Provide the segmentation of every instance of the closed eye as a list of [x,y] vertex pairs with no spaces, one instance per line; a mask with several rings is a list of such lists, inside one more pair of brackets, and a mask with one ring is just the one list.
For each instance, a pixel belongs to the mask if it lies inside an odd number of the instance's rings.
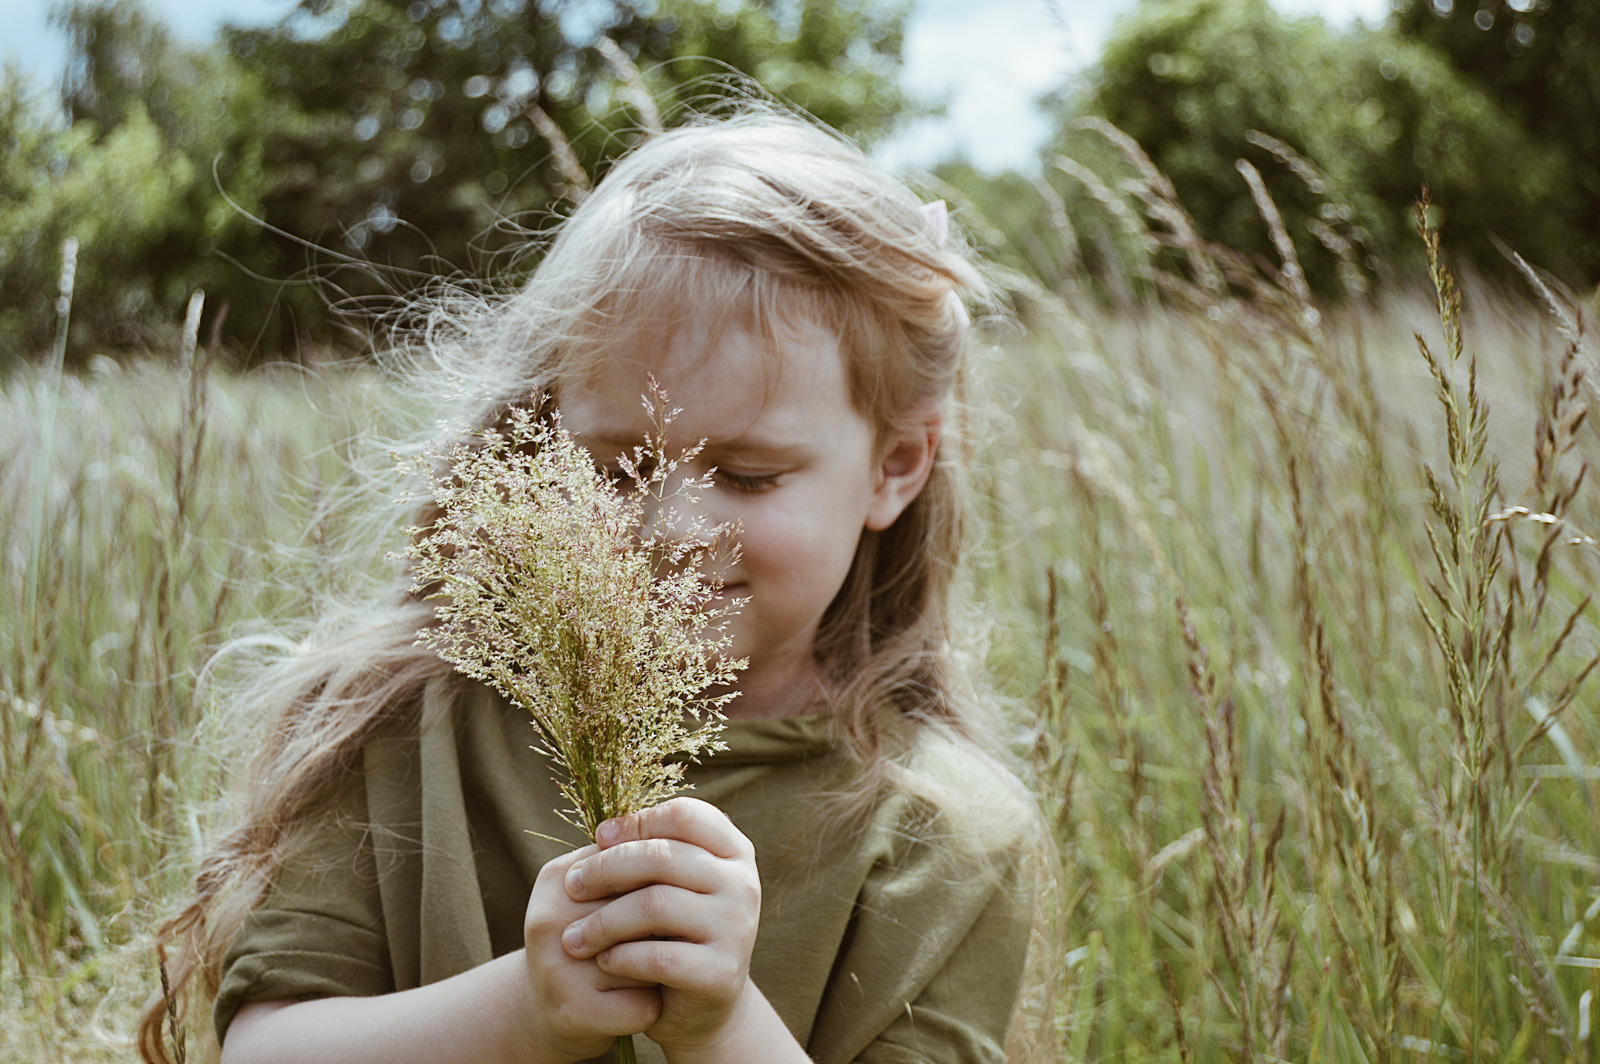
[[719,468],[714,470],[715,479],[736,492],[747,493],[760,493],[776,487],[780,474],[776,473],[762,474],[739,473],[731,470]]
[[641,483],[648,481],[653,470],[654,462],[646,461],[635,470],[629,470],[618,462],[596,462],[596,471],[615,487],[624,491],[637,487]]

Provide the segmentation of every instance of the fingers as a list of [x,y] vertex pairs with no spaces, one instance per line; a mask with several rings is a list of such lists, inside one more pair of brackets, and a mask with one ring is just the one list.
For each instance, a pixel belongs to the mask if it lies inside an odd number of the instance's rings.
[[571,898],[564,885],[564,877],[572,865],[586,854],[592,856],[597,850],[591,846],[550,860],[539,872],[524,915],[524,935],[526,941],[556,935],[571,922],[595,910],[601,902]]
[[536,886],[550,878],[560,881],[571,866],[599,852],[600,847],[590,844],[577,849],[557,856],[544,864],[536,876]]
[[706,802],[686,797],[679,797],[654,807],[603,822],[596,831],[597,842],[602,850],[627,842],[653,838],[673,839],[699,846],[718,857],[729,859],[748,859],[754,856],[753,846],[722,812]]
[[728,863],[700,846],[670,838],[647,838],[621,844],[592,854],[567,866],[564,882],[568,896],[575,901],[602,899],[626,893],[656,883],[664,883],[702,894],[711,893],[720,888],[726,877],[721,866]]
[[614,1022],[605,1033],[619,1037],[628,1035],[647,1028],[661,1014],[662,1004],[659,992],[654,989],[656,984],[639,981],[639,985],[650,989],[620,989],[608,991],[604,996],[606,1010]]
[[715,995],[722,988],[742,982],[743,971],[734,957],[712,947],[694,943],[653,940],[618,943],[596,956],[596,963],[601,969],[611,974],[645,980],[693,995]]
[[587,916],[570,924],[562,933],[562,946],[568,955],[580,959],[590,957],[620,942],[648,938],[667,938],[703,943],[717,939],[724,930],[723,907],[707,902],[704,897],[675,887],[657,884],[627,894],[604,905]]
[[606,1036],[619,1037],[647,1029],[659,1017],[662,1007],[661,998],[655,984],[629,979],[631,985],[647,989],[620,989],[608,990],[591,999],[570,1002],[554,1007],[549,1018],[559,1025],[579,1030],[587,1029]]
[[623,974],[607,972],[602,969],[597,969],[593,976],[591,985],[598,991],[609,993],[614,991],[635,990],[654,990],[658,988],[658,983],[637,979]]

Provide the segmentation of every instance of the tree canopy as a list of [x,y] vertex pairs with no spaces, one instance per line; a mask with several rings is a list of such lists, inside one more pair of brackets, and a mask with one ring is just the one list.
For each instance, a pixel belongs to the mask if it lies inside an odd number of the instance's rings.
[[[26,356],[49,348],[65,239],[79,246],[70,356],[143,341],[147,328],[174,320],[195,287],[228,308],[227,337],[251,358],[293,354],[301,340],[328,341],[351,319],[332,309],[403,309],[406,292],[444,274],[515,280],[529,265],[530,239],[645,129],[749,95],[771,94],[869,144],[929,108],[905,90],[899,76],[910,0],[751,0],[303,0],[277,25],[227,28],[204,46],[179,42],[137,2],[67,0],[55,15],[71,56],[57,101],[9,72],[0,84],[0,352]],[[1497,238],[1573,283],[1600,275],[1600,3],[1577,0],[1398,0],[1381,28],[1283,16],[1265,0],[1140,0],[1082,78],[1047,100],[1056,128],[1042,154],[1042,178],[952,161],[938,172],[973,208],[970,227],[1019,288],[1117,290],[1155,254],[1127,222],[1141,177],[1130,143],[1163,173],[1203,237],[1270,260],[1277,255],[1237,160],[1259,170],[1315,287],[1326,294],[1355,293],[1414,254],[1410,210],[1425,183],[1450,247],[1486,268],[1504,267]]]
[[[1119,23],[1088,78],[1087,90],[1057,99],[1058,132],[1047,148],[1047,159],[1106,166],[1104,141],[1082,119],[1103,118],[1131,136],[1168,178],[1202,234],[1236,249],[1272,255],[1266,226],[1235,163],[1244,159],[1259,169],[1314,284],[1336,292],[1341,265],[1368,271],[1409,254],[1412,211],[1422,186],[1430,185],[1438,219],[1456,248],[1484,265],[1499,257],[1491,242],[1497,234],[1548,266],[1576,275],[1587,265],[1568,240],[1573,217],[1567,183],[1570,167],[1560,148],[1537,135],[1499,104],[1493,92],[1457,68],[1448,53],[1390,28],[1334,30],[1318,18],[1286,18],[1262,0],[1148,0]],[[1059,166],[1049,167],[1063,193],[1094,209]],[[1338,247],[1354,239],[1356,255]]]
[[12,351],[42,351],[50,335],[61,241],[74,234],[82,251],[72,350],[134,341],[142,324],[172,319],[195,286],[229,305],[228,330],[236,344],[268,356],[291,350],[299,338],[327,339],[339,325],[328,304],[377,308],[371,297],[401,292],[439,274],[515,271],[519,263],[493,256],[526,248],[526,229],[538,229],[571,191],[596,175],[646,126],[742,97],[771,95],[869,143],[923,108],[898,83],[907,5],[897,0],[845,0],[824,6],[784,0],[731,4],[713,0],[304,0],[276,26],[225,28],[218,43],[183,45],[137,3],[75,0],[56,16],[71,49],[62,95],[65,125],[14,76],[0,86],[0,141],[15,148],[0,166],[0,307],[0,344]]
[[[1392,20],[1398,34],[1447,56],[1454,68],[1483,91],[1532,137],[1561,155],[1562,194],[1559,212],[1563,231],[1561,253],[1590,280],[1600,279],[1600,119],[1600,4],[1581,0],[1397,0]],[[1521,161],[1506,157],[1493,162],[1516,170]]]

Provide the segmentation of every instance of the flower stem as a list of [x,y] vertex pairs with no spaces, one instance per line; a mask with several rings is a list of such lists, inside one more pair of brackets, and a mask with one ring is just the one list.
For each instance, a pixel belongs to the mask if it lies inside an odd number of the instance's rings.
[[617,1064],[636,1064],[636,1059],[633,1037],[629,1035],[623,1035],[616,1042],[616,1056]]

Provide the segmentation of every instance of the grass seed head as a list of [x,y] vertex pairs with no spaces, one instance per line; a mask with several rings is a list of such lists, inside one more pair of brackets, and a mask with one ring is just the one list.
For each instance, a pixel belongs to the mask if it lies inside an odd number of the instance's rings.
[[532,408],[513,409],[504,429],[486,429],[474,443],[458,443],[444,452],[443,470],[423,469],[443,515],[432,528],[417,530],[407,554],[413,565],[413,591],[435,602],[439,623],[420,632],[417,641],[453,664],[459,672],[493,687],[530,714],[548,753],[563,772],[557,783],[571,807],[561,814],[592,837],[601,821],[658,803],[682,787],[681,753],[692,757],[721,748],[718,735],[736,674],[746,662],[728,657],[731,640],[724,625],[738,605],[719,600],[720,580],[709,568],[734,529],[695,526],[671,540],[658,535],[675,500],[706,488],[703,477],[674,481],[675,471],[695,454],[666,455],[661,431],[674,413],[660,392],[645,400],[658,430],[628,457],[620,490],[554,418],[541,421]]

